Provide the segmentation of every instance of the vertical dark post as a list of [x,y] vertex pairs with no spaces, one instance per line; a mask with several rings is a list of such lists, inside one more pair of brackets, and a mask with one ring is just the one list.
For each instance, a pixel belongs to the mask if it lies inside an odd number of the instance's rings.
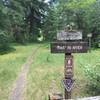
[[89,52],[91,52],[91,37],[89,37]]
[[88,35],[87,33],[87,36],[89,40],[89,52],[91,52],[91,44],[92,40],[91,42],[92,34],[93,33],[89,33]]
[[[64,71],[65,69],[64,73],[65,71],[64,75],[65,73],[65,80],[69,79],[72,80],[73,76],[73,55],[72,57],[71,53],[65,53],[65,66]],[[65,88],[65,100],[70,99],[71,99],[71,90],[69,91],[68,92]]]
[[71,90],[69,93],[65,88],[65,100],[70,99],[71,99]]

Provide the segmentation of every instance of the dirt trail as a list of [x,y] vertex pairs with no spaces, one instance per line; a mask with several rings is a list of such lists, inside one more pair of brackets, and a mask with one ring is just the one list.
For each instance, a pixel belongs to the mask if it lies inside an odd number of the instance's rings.
[[25,90],[27,83],[26,79],[27,81],[27,75],[30,64],[31,65],[37,51],[40,47],[39,45],[35,50],[34,48],[32,53],[28,58],[25,64],[23,64],[22,69],[15,83],[10,95],[9,100],[24,100],[23,94],[25,93]]

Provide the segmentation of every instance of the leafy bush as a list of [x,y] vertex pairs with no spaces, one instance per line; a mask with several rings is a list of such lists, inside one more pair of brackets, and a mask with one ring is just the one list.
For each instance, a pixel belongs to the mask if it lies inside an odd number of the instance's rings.
[[4,33],[0,33],[0,52],[2,52],[6,50],[8,50],[9,46],[8,38],[7,37]]
[[84,70],[88,81],[87,86],[87,92],[93,95],[100,95],[100,64],[98,64],[92,67],[91,65],[85,66],[85,69]]
[[94,39],[93,46],[96,48],[100,48],[100,35],[97,35]]

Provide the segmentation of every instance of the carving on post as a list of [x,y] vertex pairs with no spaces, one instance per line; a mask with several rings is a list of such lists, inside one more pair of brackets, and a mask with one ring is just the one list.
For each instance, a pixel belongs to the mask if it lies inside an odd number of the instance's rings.
[[72,90],[73,86],[74,80],[70,78],[66,78],[68,79],[64,79],[63,78],[62,83],[65,89],[69,92]]
[[74,71],[73,60],[73,56],[71,55],[67,56],[65,56],[65,70],[64,68],[65,72],[65,78],[72,78],[74,74],[73,71]]

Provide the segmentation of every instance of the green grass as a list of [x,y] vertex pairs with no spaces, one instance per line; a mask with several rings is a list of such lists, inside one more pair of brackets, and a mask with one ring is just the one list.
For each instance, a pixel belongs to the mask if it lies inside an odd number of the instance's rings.
[[[64,74],[63,76],[64,70],[64,54],[51,54],[50,52],[50,48],[48,44],[44,43],[45,44],[41,44],[41,46],[35,54],[32,65],[31,65],[28,73],[27,82],[27,96],[25,93],[26,99],[24,100],[48,100],[48,94],[53,80],[57,81],[56,82],[56,88],[63,93],[63,87],[61,83],[62,78],[63,80]],[[14,51],[7,53],[9,54],[0,55],[0,100],[8,100],[8,97],[12,88],[14,82],[15,82],[18,75],[21,70],[21,67],[25,62],[27,58],[32,52],[32,48],[37,48],[38,44],[29,44],[25,46],[20,45],[16,44],[14,44],[12,45],[15,50]],[[87,82],[85,74],[83,70],[84,70],[84,66],[86,66],[90,63],[91,67],[95,65],[96,64],[100,63],[100,49],[96,49],[91,52],[92,53],[78,54],[74,54],[74,73],[75,85],[72,94],[73,98],[78,97],[90,96],[87,92],[86,94],[86,90],[85,86]]]
[[8,97],[14,82],[15,82],[16,79],[20,71],[21,71],[21,67],[25,62],[28,56],[31,54],[32,50],[33,47],[36,48],[36,46],[34,47],[33,45],[35,44],[32,44],[24,46],[16,44],[13,44],[12,47],[16,50],[7,54],[1,55],[0,56],[0,100],[8,100]]
[[[63,93],[63,87],[61,83],[62,78],[63,80],[64,74],[63,76],[64,70],[64,54],[52,54],[50,53],[50,49],[48,45],[47,43],[47,45],[43,45],[37,52],[32,64],[29,71],[28,76],[27,97],[26,97],[27,99],[25,100],[48,100],[48,94],[50,89],[51,83],[52,85],[52,80],[55,80],[56,82],[56,88]],[[85,74],[83,70],[84,69],[83,67],[89,64],[92,66],[98,63],[100,63],[100,51],[99,49],[97,50],[92,50],[92,52],[90,53],[78,54],[74,54],[74,74],[75,83],[74,88],[72,94],[73,98],[82,97],[90,96],[87,92],[86,94],[86,89],[85,87],[87,82]]]

